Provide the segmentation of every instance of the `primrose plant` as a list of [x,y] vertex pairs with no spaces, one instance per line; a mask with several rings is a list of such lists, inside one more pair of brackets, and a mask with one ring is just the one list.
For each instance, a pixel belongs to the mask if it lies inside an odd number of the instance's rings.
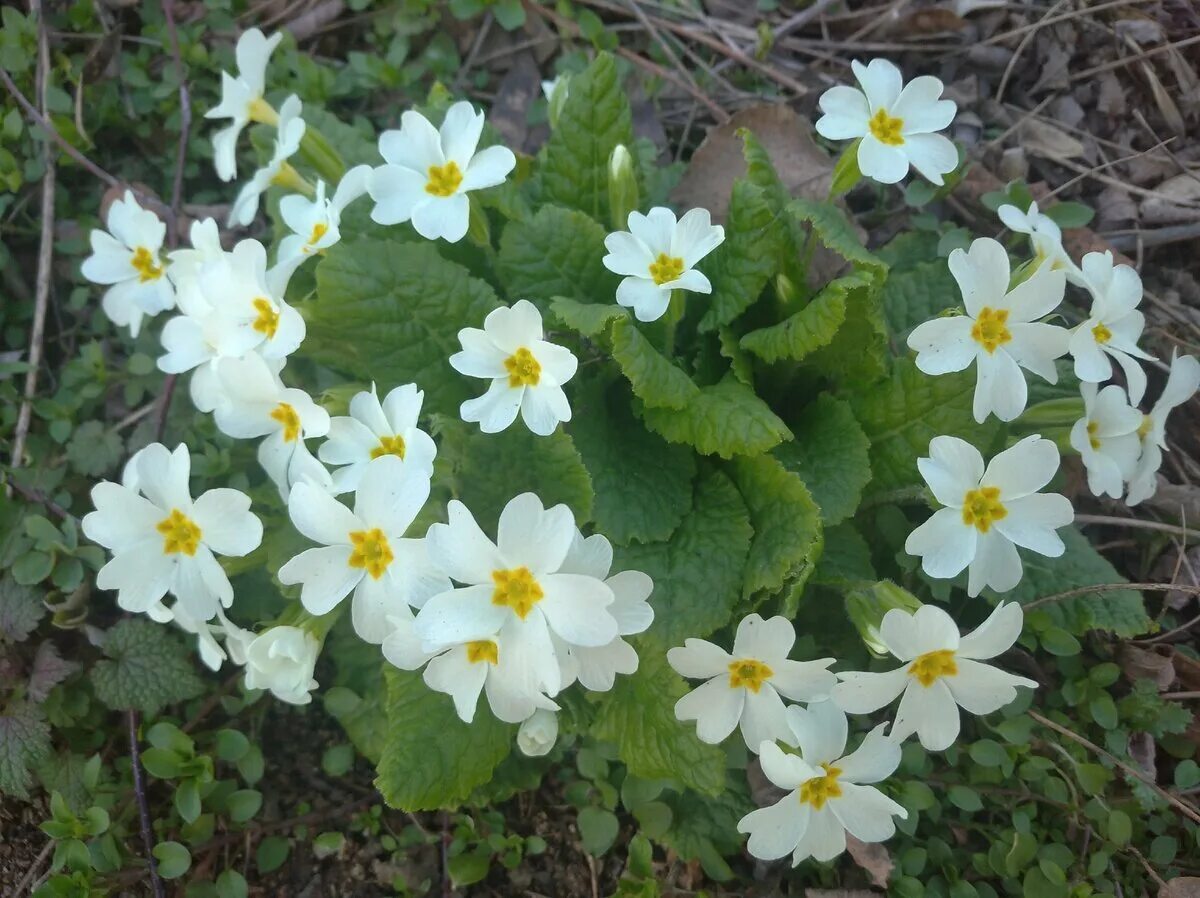
[[[238,178],[239,135],[250,123],[275,138],[232,199],[229,227],[269,220],[277,252],[251,236],[236,241],[209,219],[191,227],[191,246],[164,251],[164,225],[129,192],[111,205],[82,273],[105,288],[103,310],[134,335],[162,314],[160,370],[189,379],[188,394],[246,466],[243,492],[218,485],[193,496],[189,447],[149,445],[130,460],[121,483],[98,483],[83,532],[113,553],[96,581],[121,607],[195,634],[204,663],[242,665],[246,687],[298,705],[311,702],[322,653],[333,685],[356,689],[359,711],[338,717],[377,767],[384,797],[411,811],[483,797],[510,749],[550,758],[583,738],[611,744],[628,774],[713,801],[728,788],[725,742],[740,733],[727,758],[755,756],[784,799],[756,810],[744,805],[738,827],[755,857],[829,860],[845,850],[847,834],[867,843],[887,839],[908,815],[889,783],[910,735],[930,752],[950,749],[969,715],[993,714],[1037,682],[1002,671],[997,660],[1022,636],[1022,604],[1000,597],[1023,587],[1022,554],[1062,557],[1074,515],[1068,499],[1051,491],[1063,445],[1080,452],[1093,492],[1140,502],[1154,493],[1168,414],[1200,386],[1200,363],[1176,357],[1162,398],[1143,415],[1141,282],[1132,268],[1093,252],[1077,266],[1062,247],[1060,230],[1036,206],[1000,208],[1000,220],[1032,242],[1032,256],[1014,259],[993,236],[969,237],[937,263],[957,287],[949,314],[897,315],[882,302],[896,252],[866,250],[833,196],[789,197],[753,134],[742,135],[746,165],[720,225],[705,208],[672,210],[651,146],[635,140],[615,61],[606,54],[548,86],[553,132],[536,158],[520,157],[496,142],[481,110],[438,92],[377,137],[289,96],[277,107],[265,74],[280,37],[248,30],[237,43],[237,74],[222,73],[222,101],[207,116],[233,121],[212,139],[218,177]],[[957,110],[931,76],[906,83],[889,61],[853,65],[860,87],[832,86],[821,98],[817,134],[851,142],[837,165],[837,193],[864,177],[894,185],[911,169],[945,191],[954,186],[959,152],[945,134]],[[1077,401],[1083,415],[1068,435],[1006,437],[1033,397],[1035,388]],[[859,510],[867,496],[906,523],[898,545]],[[830,611],[867,586],[900,600],[858,603],[850,618]],[[857,736],[846,715],[874,715],[900,698],[894,715]],[[241,610],[243,590],[262,590],[264,570],[276,587],[269,604]],[[1092,296],[1081,314],[1061,310],[1068,283]],[[940,605],[954,590],[957,611],[979,626],[967,635]],[[838,262],[832,278],[810,263],[817,245]],[[864,641],[888,667],[871,671]]]

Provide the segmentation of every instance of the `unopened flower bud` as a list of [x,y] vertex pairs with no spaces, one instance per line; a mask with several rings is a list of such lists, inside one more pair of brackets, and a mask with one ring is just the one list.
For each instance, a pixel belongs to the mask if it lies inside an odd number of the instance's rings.
[[881,638],[880,627],[884,614],[893,609],[901,609],[912,614],[923,605],[920,600],[911,593],[889,581],[881,581],[869,587],[852,590],[847,597],[847,608],[849,616],[870,651],[879,656],[887,655],[888,651]]
[[622,144],[618,144],[610,155],[608,167],[608,191],[612,224],[617,229],[625,229],[630,212],[637,210],[639,202],[639,192],[633,159],[628,149]]

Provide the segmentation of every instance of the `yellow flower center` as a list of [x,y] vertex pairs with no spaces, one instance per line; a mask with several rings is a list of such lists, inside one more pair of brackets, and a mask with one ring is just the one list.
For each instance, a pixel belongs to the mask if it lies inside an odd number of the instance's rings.
[[1144,415],[1142,421],[1137,430],[1137,434],[1142,441],[1148,436],[1153,426],[1153,421],[1150,415]]
[[998,487],[983,487],[966,492],[963,500],[962,517],[964,524],[974,526],[982,533],[988,533],[993,522],[1004,519],[1009,514],[1000,500],[1000,491]]
[[428,180],[424,190],[429,194],[440,197],[448,197],[456,193],[463,179],[463,175],[455,161],[451,160],[441,166],[433,165],[428,168]]
[[291,404],[280,402],[270,414],[270,417],[281,425],[285,442],[293,442],[299,438],[301,430],[301,422],[298,414]]
[[257,97],[251,100],[247,107],[247,112],[249,117],[252,121],[268,125],[273,127],[277,126],[279,121],[278,114],[274,108],[261,97]]
[[349,537],[353,548],[347,564],[351,567],[364,569],[375,579],[379,579],[394,559],[394,555],[384,534],[379,527],[368,530],[350,532]]
[[843,794],[838,779],[842,769],[823,763],[821,767],[825,772],[824,776],[819,776],[800,784],[799,797],[800,802],[809,804],[816,810],[820,810],[829,799],[839,797]]
[[405,456],[406,448],[406,443],[401,435],[385,436],[380,437],[379,445],[372,450],[370,454],[371,460],[386,455],[393,455],[403,460]]
[[730,688],[744,687],[755,693],[759,692],[763,683],[773,676],[773,671],[768,665],[753,659],[739,659],[728,664]]
[[508,373],[509,387],[536,386],[540,380],[541,366],[530,350],[524,347],[519,347],[516,352],[505,360],[504,365]]
[[544,591],[527,567],[523,566],[518,568],[493,571],[492,576],[495,586],[492,600],[493,604],[509,607],[521,620],[525,619],[532,609],[544,596]]
[[181,553],[190,556],[194,556],[198,548],[202,535],[201,529],[189,518],[177,509],[173,509],[170,514],[156,525],[156,529],[164,538],[163,554]]
[[1095,422],[1089,422],[1086,427],[1091,448],[1098,451],[1101,447],[1101,441],[1096,435],[1098,428],[1098,424]]
[[1095,339],[1098,344],[1105,344],[1111,340],[1112,336],[1112,331],[1100,322],[1092,328],[1092,333]]
[[131,264],[139,275],[139,282],[144,283],[159,279],[163,274],[163,268],[157,264],[155,256],[147,247],[140,246],[135,249]]
[[922,654],[913,661],[909,668],[909,674],[923,686],[927,688],[939,679],[943,677],[955,676],[958,672],[954,651],[944,649]]
[[869,121],[870,132],[880,142],[890,146],[899,146],[904,144],[905,140],[902,131],[904,123],[902,119],[890,116],[886,110],[880,108]]
[[313,227],[307,242],[310,246],[315,244],[321,240],[324,235],[328,232],[329,226],[325,223],[316,223]]
[[280,319],[280,313],[270,301],[264,297],[258,297],[253,301],[252,305],[256,312],[257,316],[252,326],[255,331],[264,335],[269,339],[273,339],[277,331]]
[[984,307],[978,315],[972,328],[971,334],[974,340],[982,345],[989,354],[993,354],[997,347],[1005,344],[1012,340],[1012,336],[1006,325],[1010,310]]
[[468,662],[473,663],[487,662],[495,666],[498,662],[498,647],[496,643],[490,640],[480,640],[467,643],[466,647]]
[[669,256],[665,253],[660,253],[655,261],[649,265],[649,274],[657,286],[676,280],[682,275],[684,268],[684,262],[682,258]]
[[296,192],[311,194],[313,188],[297,170],[286,161],[281,163],[279,168],[270,181],[272,185],[283,187]]

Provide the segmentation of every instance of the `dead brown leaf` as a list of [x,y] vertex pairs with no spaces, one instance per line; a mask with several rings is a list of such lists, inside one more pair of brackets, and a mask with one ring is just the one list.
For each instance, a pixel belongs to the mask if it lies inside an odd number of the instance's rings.
[[857,889],[850,890],[834,889],[805,889],[803,895],[807,898],[878,898],[885,893],[867,890]]
[[894,32],[907,37],[932,35],[959,31],[966,27],[966,22],[956,11],[947,8],[929,7],[916,10],[903,18]]
[[1063,130],[1043,120],[1031,117],[1023,122],[1018,130],[1020,141],[1027,151],[1035,155],[1052,160],[1073,159],[1084,155],[1084,146],[1080,141]]
[[1154,739],[1148,732],[1135,732],[1130,735],[1128,741],[1128,752],[1130,757],[1147,777],[1152,781],[1156,781],[1156,745]]
[[505,145],[527,153],[533,152],[549,133],[545,126],[531,128],[528,119],[529,108],[535,99],[541,95],[541,72],[531,52],[523,52],[516,55],[513,63],[500,81],[488,120],[504,140]]
[[1165,883],[1158,892],[1158,898],[1200,898],[1200,877],[1178,877]]
[[1174,649],[1165,645],[1153,645],[1150,649],[1145,649],[1131,643],[1121,643],[1117,655],[1119,664],[1126,678],[1133,682],[1144,679],[1152,680],[1159,692],[1166,691],[1175,680],[1177,674],[1173,663]]
[[1191,222],[1200,218],[1200,211],[1196,208],[1200,203],[1200,171],[1177,174],[1165,180],[1152,191],[1154,195],[1143,200],[1141,210],[1143,220],[1149,224],[1170,224]]
[[1200,662],[1188,655],[1173,648],[1173,663],[1182,691],[1195,691],[1200,690]]
[[846,838],[847,850],[854,862],[867,873],[873,885],[886,888],[895,865],[886,847],[881,843],[864,843],[847,832]]

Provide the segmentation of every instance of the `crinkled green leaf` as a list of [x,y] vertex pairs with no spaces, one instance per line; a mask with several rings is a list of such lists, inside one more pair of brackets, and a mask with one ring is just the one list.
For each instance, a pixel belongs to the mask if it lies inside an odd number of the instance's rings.
[[866,392],[888,373],[890,357],[887,327],[883,312],[880,289],[871,272],[857,268],[853,273],[840,280],[845,286],[846,305],[845,320],[830,342],[811,354],[806,361],[810,367],[844,387]]
[[42,712],[34,706],[24,702],[14,702],[0,716],[0,793],[16,796],[21,799],[29,799],[28,787],[33,783],[33,768],[49,758],[51,750],[50,728]]
[[974,370],[932,377],[920,372],[911,359],[901,359],[894,365],[890,378],[871,390],[855,394],[850,398],[853,411],[869,441],[872,479],[868,492],[892,490],[922,483],[915,460],[927,454],[931,438],[941,435],[957,436],[970,442],[985,453],[1002,426],[994,417],[981,425],[974,421],[972,407],[975,379]]
[[543,206],[530,220],[509,222],[502,233],[498,257],[497,273],[510,300],[529,299],[545,311],[554,297],[566,297],[585,303],[613,304],[619,278],[603,267],[605,229],[593,219],[581,212],[556,206]]
[[[1067,548],[1060,558],[1050,558],[1025,551],[1021,552],[1024,572],[1021,581],[1014,589],[1002,594],[985,591],[985,595],[994,601],[1015,601],[1026,604],[1045,597],[1092,585],[1120,583],[1127,581],[1091,544],[1074,525],[1057,530]],[[1077,636],[1094,629],[1111,632],[1122,637],[1133,637],[1147,632],[1153,623],[1147,615],[1141,593],[1131,589],[1084,593],[1038,606],[1037,611],[1046,613],[1055,625]]]
[[822,519],[826,525],[836,524],[852,516],[857,509],[864,489],[871,479],[869,452],[870,445],[849,404],[828,394],[822,394],[807,406],[793,425],[794,441],[779,445],[773,452],[789,470],[796,472],[808,487],[821,510]]
[[720,747],[705,744],[698,739],[693,725],[681,723],[675,716],[674,705],[691,687],[667,665],[665,656],[657,646],[649,646],[639,652],[639,668],[633,675],[619,677],[600,708],[591,731],[596,738],[616,744],[619,758],[633,775],[650,780],[668,779],[692,789],[714,795],[722,791],[725,778],[725,753]]
[[719,349],[721,356],[730,361],[729,370],[738,381],[750,387],[754,387],[754,363],[750,355],[740,343],[738,335],[729,327],[722,327],[718,332]]
[[17,583],[9,576],[0,577],[0,638],[16,642],[24,641],[36,627],[46,610],[39,594],[31,588]]
[[726,856],[736,856],[743,846],[737,830],[737,822],[755,808],[744,777],[740,776],[730,780],[726,788],[714,796],[705,796],[690,792],[670,797],[670,804],[673,810],[672,824],[661,838],[661,842],[685,860],[699,861],[706,875],[711,879],[722,882],[732,879],[734,874],[725,860]]
[[709,278],[714,290],[708,299],[709,306],[699,323],[700,331],[713,331],[731,322],[755,302],[771,278],[779,269],[787,232],[780,224],[783,215],[772,204],[770,191],[748,181],[740,179],[734,182],[728,215],[725,222],[725,241],[699,265]]
[[385,669],[387,729],[375,784],[389,805],[411,812],[455,807],[465,801],[476,787],[488,781],[496,767],[509,754],[516,727],[497,721],[482,696],[472,724],[463,723],[457,716],[450,696],[428,689],[419,672],[402,671],[389,666]]
[[580,525],[591,520],[594,494],[591,478],[570,436],[560,430],[547,437],[536,436],[518,422],[499,434],[483,434],[473,428],[443,442],[443,453],[453,470],[452,483],[453,494],[466,504],[485,531],[493,533],[503,507],[513,498],[524,492],[535,492],[547,507],[560,503],[568,504]]
[[647,406],[657,408],[684,409],[696,398],[700,390],[687,374],[657,350],[628,317],[613,322],[611,329],[612,356],[628,379],[634,392]]
[[825,541],[822,555],[810,582],[818,585],[840,588],[877,579],[871,557],[870,548],[865,539],[852,523],[844,522],[824,530]]
[[633,140],[631,112],[614,58],[609,53],[600,53],[584,72],[572,76],[568,96],[545,148],[539,171],[544,201],[577,209],[600,221],[607,221],[607,162],[617,144],[631,145]]
[[882,297],[889,328],[898,340],[905,338],[910,331],[918,325],[937,316],[947,309],[951,309],[961,305],[962,299],[945,259],[929,262],[923,262],[904,271],[891,271],[884,285]]
[[696,484],[692,509],[668,540],[616,549],[614,570],[642,570],[654,580],[654,590],[649,601],[655,611],[655,620],[643,642],[653,641],[663,648],[681,644],[686,637],[703,637],[726,624],[740,597],[743,573],[753,533],[746,504],[730,479],[722,473],[715,472],[701,478]]
[[382,393],[401,383],[416,382],[425,392],[424,413],[440,412],[457,416],[460,402],[484,392],[488,383],[460,375],[449,366],[448,357],[461,348],[456,335],[462,327],[482,327],[485,315],[500,304],[490,286],[439,255],[430,242],[406,244],[372,238],[335,244],[317,267],[317,299],[304,306],[308,331],[301,352],[360,380],[376,382]]
[[731,458],[735,455],[753,455],[765,452],[791,436],[789,429],[749,387],[733,378],[728,377],[717,384],[700,388],[683,409],[644,407],[641,413],[648,427],[673,443],[685,443],[694,447],[702,454]]
[[587,337],[594,338],[598,337],[607,329],[609,322],[628,317],[628,312],[623,308],[615,304],[585,303],[564,297],[555,297],[550,304],[551,314],[565,326]]
[[165,706],[194,697],[202,692],[205,684],[195,673],[191,651],[179,637],[162,625],[146,619],[132,618],[119,621],[105,635],[102,647],[107,659],[98,661],[92,668],[91,678],[97,697],[107,706],[116,710],[134,709],[149,714],[155,714]]
[[860,286],[860,281],[852,278],[842,278],[833,281],[823,289],[803,308],[777,324],[751,331],[741,338],[740,345],[768,363],[788,359],[798,362],[814,351],[830,343],[845,319],[847,286]]
[[772,594],[786,583],[802,583],[811,573],[822,551],[823,535],[819,509],[802,479],[784,467],[774,456],[768,454],[751,457],[737,457],[728,468],[749,510],[754,534],[743,576],[743,598]]
[[852,224],[839,207],[832,203],[800,197],[792,200],[787,211],[795,218],[809,224],[822,244],[859,268],[870,273],[875,280],[881,280],[886,271],[886,266],[879,258],[864,247]]
[[614,391],[602,396],[597,390],[595,395],[588,395],[586,406],[570,425],[571,434],[592,480],[595,492],[593,515],[596,530],[617,544],[665,540],[674,532],[692,505],[692,481],[696,473],[695,456],[687,447],[668,444],[660,437],[648,431],[629,409],[627,393]]
[[38,647],[28,681],[28,697],[35,702],[43,702],[53,687],[62,682],[79,668],[78,663],[62,658],[55,644],[47,640],[42,642]]

